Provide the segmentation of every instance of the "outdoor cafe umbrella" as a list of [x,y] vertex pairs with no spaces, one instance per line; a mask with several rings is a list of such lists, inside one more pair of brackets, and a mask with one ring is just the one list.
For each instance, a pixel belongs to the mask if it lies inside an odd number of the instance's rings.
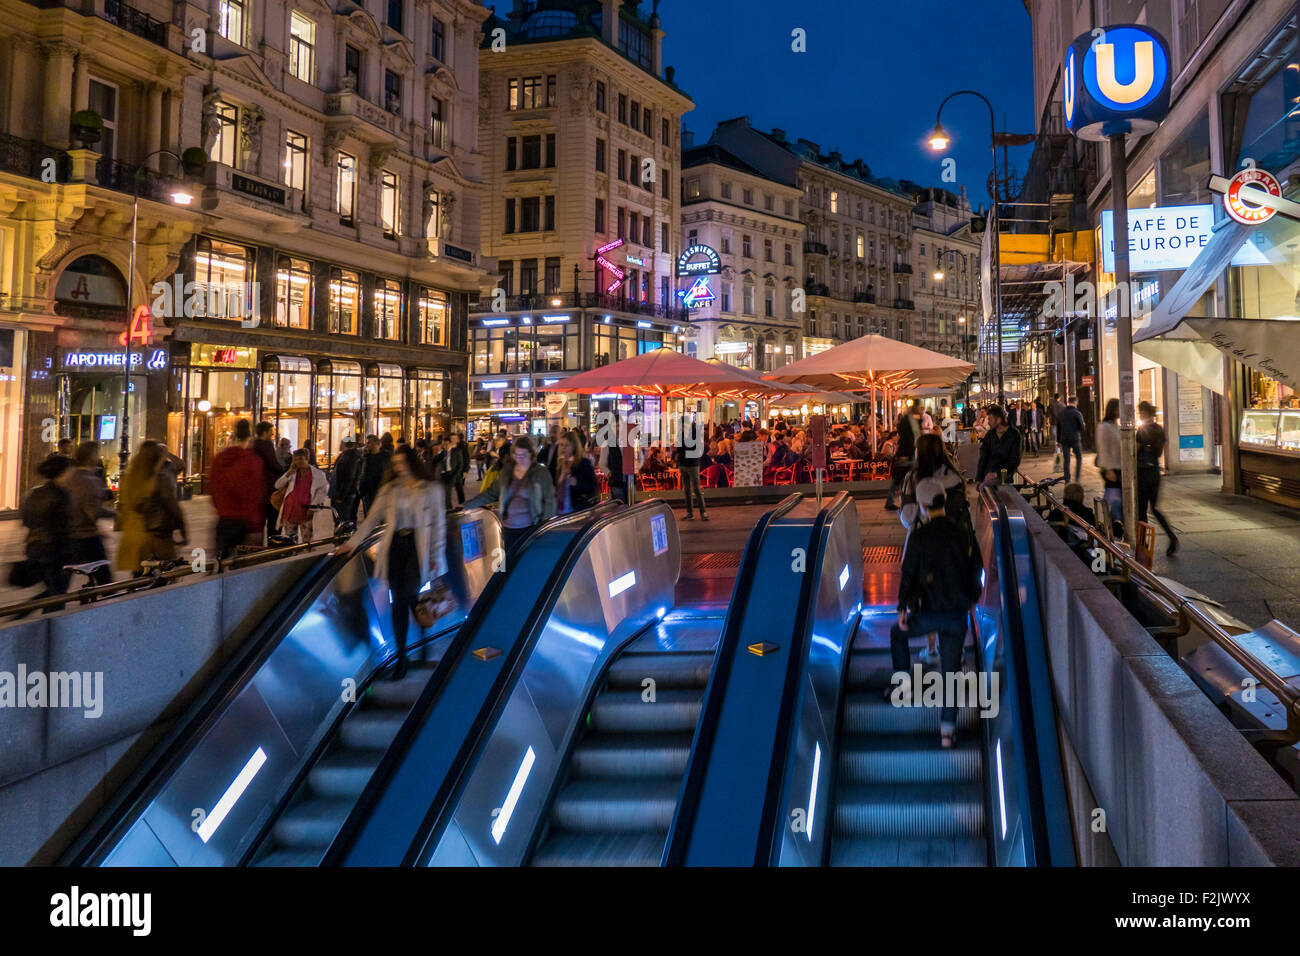
[[875,407],[876,388],[883,388],[888,392],[911,388],[945,387],[960,384],[975,368],[971,363],[873,333],[869,334],[787,365],[763,376],[766,380],[797,383],[828,390],[871,391],[873,450],[876,446]]

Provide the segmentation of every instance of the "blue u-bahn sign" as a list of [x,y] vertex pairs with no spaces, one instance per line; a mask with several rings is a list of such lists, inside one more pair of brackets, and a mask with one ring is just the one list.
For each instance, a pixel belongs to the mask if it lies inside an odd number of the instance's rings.
[[1172,77],[1168,45],[1159,33],[1143,25],[1129,24],[1100,29],[1076,38],[1066,53],[1063,81],[1065,117],[1068,128],[1082,139],[1096,140],[1127,133],[1146,134],[1156,129],[1168,112]]

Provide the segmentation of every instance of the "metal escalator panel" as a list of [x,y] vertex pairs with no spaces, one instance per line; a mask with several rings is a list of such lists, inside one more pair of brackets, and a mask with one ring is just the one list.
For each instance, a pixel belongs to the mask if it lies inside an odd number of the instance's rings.
[[[319,757],[338,721],[351,710],[356,693],[394,653],[387,584],[371,580],[377,536],[347,559],[336,559],[313,589],[254,641],[256,646],[181,723],[184,728],[152,765],[150,774],[91,839],[74,863],[111,866],[222,866],[242,862],[280,806]],[[476,509],[447,516],[447,555],[458,606],[437,623],[431,633],[445,633],[458,625],[493,573],[493,556],[502,539],[496,516]]]
[[[494,660],[503,685],[494,707],[463,734],[463,761],[445,789],[422,804],[427,818],[410,859],[421,865],[519,865],[526,859],[551,804],[552,784],[559,779],[570,744],[586,717],[586,708],[608,667],[627,643],[670,611],[682,560],[676,522],[668,505],[652,500],[608,519],[566,570],[556,595],[508,654]],[[590,801],[576,799],[570,807],[574,823],[606,820]],[[602,704],[600,710],[612,732],[628,715],[617,696]],[[657,805],[626,808],[653,822]],[[363,863],[373,858],[355,855],[350,862]],[[664,715],[680,708],[665,706]],[[411,757],[423,750],[412,746]]]

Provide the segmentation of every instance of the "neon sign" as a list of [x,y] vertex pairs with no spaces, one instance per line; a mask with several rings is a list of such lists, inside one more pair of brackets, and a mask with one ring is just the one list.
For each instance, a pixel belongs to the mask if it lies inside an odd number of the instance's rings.
[[1098,140],[1123,133],[1145,134],[1155,130],[1168,112],[1171,81],[1170,60],[1167,43],[1159,33],[1144,25],[1124,24],[1095,30],[1077,37],[1067,51],[1063,70],[1064,90],[1064,110],[1067,127],[1081,139]]
[[604,268],[615,279],[606,287],[606,294],[613,295],[620,289],[627,274],[606,257],[607,253],[622,246],[624,242],[623,238],[618,238],[597,248],[594,258],[600,267]]
[[696,244],[687,248],[680,256],[677,263],[677,275],[706,275],[721,273],[721,264],[719,254],[710,247],[700,244]]
[[151,344],[153,332],[150,321],[152,316],[149,306],[142,306],[137,307],[132,317],[129,332],[124,332],[118,337],[119,344],[125,347],[128,343],[128,337],[131,342],[138,342],[142,347]]
[[683,299],[684,306],[689,309],[698,308],[713,302],[716,298],[709,285],[707,276],[699,276],[688,290],[678,293]]

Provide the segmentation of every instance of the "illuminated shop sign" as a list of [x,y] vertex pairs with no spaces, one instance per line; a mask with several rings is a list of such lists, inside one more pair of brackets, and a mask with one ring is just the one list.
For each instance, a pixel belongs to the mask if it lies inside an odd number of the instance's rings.
[[118,339],[119,343],[124,347],[130,342],[145,346],[151,344],[153,333],[151,322],[152,315],[149,306],[138,306],[132,317],[129,332],[123,332]]
[[[1188,269],[1214,233],[1215,211],[1212,204],[1128,209],[1130,268],[1133,273]],[[1101,217],[1103,272],[1115,272],[1113,214],[1112,210],[1102,210]],[[1246,245],[1236,254],[1232,264],[1237,265],[1261,264],[1266,261],[1255,247]]]
[[707,276],[699,276],[688,290],[677,293],[682,297],[684,306],[689,309],[700,308],[713,302],[716,298],[709,285]]
[[[122,369],[125,361],[125,353],[120,351],[65,350],[61,357],[61,368],[71,370]],[[168,368],[168,357],[165,349],[156,349],[147,353],[131,352],[131,369],[138,369],[143,365],[148,371],[156,371]]]
[[625,260],[628,264],[643,267],[645,266],[645,260],[641,257],[630,255],[626,255]]
[[257,367],[257,356],[255,348],[220,346],[196,343],[190,343],[190,362],[192,366],[252,369]]
[[706,275],[721,273],[721,265],[718,253],[710,247],[700,244],[696,244],[687,248],[678,259],[677,268],[677,275]]
[[596,263],[613,277],[613,281],[606,287],[606,294],[612,295],[618,291],[626,277],[626,273],[608,258],[606,254],[624,245],[624,240],[619,238],[598,247],[594,256]]
[[1155,130],[1168,112],[1171,80],[1170,60],[1167,43],[1159,33],[1143,25],[1128,24],[1103,28],[1077,37],[1066,53],[1063,75],[1064,110],[1067,127],[1080,138],[1097,141],[1123,133],[1147,134]]

